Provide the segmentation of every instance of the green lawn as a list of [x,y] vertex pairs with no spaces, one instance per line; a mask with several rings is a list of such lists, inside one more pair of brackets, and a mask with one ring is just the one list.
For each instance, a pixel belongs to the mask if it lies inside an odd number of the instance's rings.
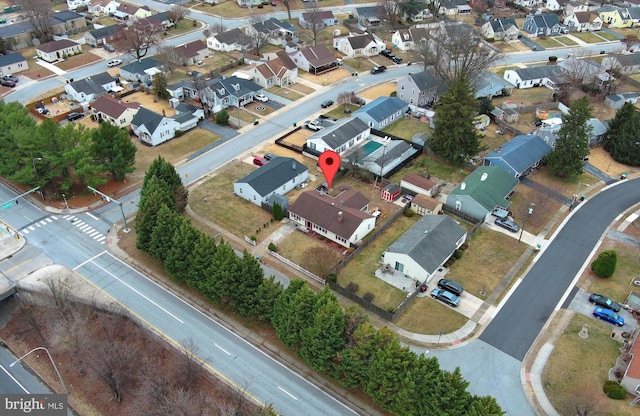
[[554,38],[556,41],[561,43],[567,46],[573,46],[578,44],[578,43],[567,37],[564,36],[560,37],[556,37]]
[[[586,42],[591,43],[595,43],[602,42],[607,39],[604,39],[598,34],[586,32],[577,33],[579,32],[577,32],[572,34],[574,36]],[[612,35],[606,34],[610,36]]]
[[618,41],[619,39],[613,35],[607,32],[601,31],[597,33],[599,36],[604,38],[609,41]]
[[413,138],[415,134],[420,133],[431,133],[431,129],[430,129],[428,124],[424,122],[411,117],[407,117],[396,121],[382,130],[385,132],[397,136],[409,141]]
[[[543,371],[542,381],[545,392],[551,403],[560,414],[567,415],[575,414],[576,406],[588,406],[592,409],[588,414],[615,415],[625,415],[638,414],[627,406],[630,399],[617,401],[609,399],[603,393],[602,388],[603,384],[608,378],[609,369],[615,365],[616,359],[620,354],[621,343],[611,338],[612,325],[576,313],[565,332],[561,335]],[[588,337],[584,339],[578,336],[583,327],[588,328]],[[559,317],[568,312],[561,310]]]
[[457,183],[461,181],[471,173],[471,170],[452,165],[438,158],[425,153],[424,153],[405,166],[402,170],[391,177],[389,181],[396,183],[400,183],[401,178],[408,173],[416,173],[423,174],[428,173],[439,180],[451,183]]
[[533,39],[536,43],[547,49],[563,47],[565,45],[555,40],[555,38],[549,37],[545,39],[543,39],[539,37]]
[[474,234],[469,242],[469,247],[465,250],[464,255],[453,263],[447,276],[453,280],[460,282],[468,293],[479,296],[481,291],[490,294],[504,277],[516,261],[527,248],[526,244],[515,244],[516,240],[511,236],[498,232],[482,228]]
[[[238,161],[227,169],[209,179],[201,185],[195,188],[190,192],[189,203],[194,212],[222,227],[238,237],[251,236],[255,235],[259,241],[269,235],[279,226],[279,222],[270,223],[271,214],[263,210],[256,205],[234,194],[233,187],[234,182],[256,169],[254,166]],[[265,229],[262,228],[265,223],[271,224]]]
[[617,254],[617,259],[616,270],[613,276],[607,279],[603,278],[595,277],[589,289],[591,292],[603,294],[621,303],[624,303],[630,291],[630,285],[632,280],[636,280],[640,273],[640,263],[638,263],[638,250],[637,248],[619,243],[612,243],[613,247]]

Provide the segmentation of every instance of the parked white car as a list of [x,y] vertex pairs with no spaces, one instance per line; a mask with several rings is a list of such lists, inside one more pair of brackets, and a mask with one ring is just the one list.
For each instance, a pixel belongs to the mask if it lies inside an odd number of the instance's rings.
[[255,100],[262,102],[267,102],[269,100],[268,97],[263,94],[256,94],[254,97]]
[[107,64],[108,67],[114,67],[122,64],[122,61],[118,59],[116,59],[109,61]]

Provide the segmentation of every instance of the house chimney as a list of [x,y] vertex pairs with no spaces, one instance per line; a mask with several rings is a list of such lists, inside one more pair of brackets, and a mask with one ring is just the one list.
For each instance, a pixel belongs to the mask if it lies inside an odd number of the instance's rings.
[[485,171],[481,176],[481,179],[479,180],[484,181],[487,179],[488,175]]
[[463,181],[460,185],[460,189],[463,190],[465,190],[466,186],[466,183],[464,182]]
[[340,222],[340,224],[343,220],[343,213],[344,212],[340,211],[338,213],[338,222]]
[[296,170],[297,166],[295,161],[293,161],[292,164],[292,169],[295,170]]

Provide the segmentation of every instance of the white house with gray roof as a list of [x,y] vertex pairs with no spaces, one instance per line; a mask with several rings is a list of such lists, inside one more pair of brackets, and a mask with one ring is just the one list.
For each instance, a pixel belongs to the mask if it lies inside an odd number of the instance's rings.
[[29,68],[27,61],[20,53],[11,53],[0,56],[0,74],[5,75],[9,75],[28,70]]
[[635,73],[640,72],[640,52],[635,54],[616,54],[609,56],[605,57],[602,61],[603,66],[608,69],[612,69],[620,71],[620,73],[629,75]]
[[378,53],[386,48],[385,43],[373,34],[367,33],[365,34],[352,36],[338,37],[333,37],[333,47],[347,56],[351,58],[364,57],[369,57],[380,54]]
[[207,87],[204,89],[203,96],[200,97],[203,103],[209,106],[214,113],[231,106],[243,106],[253,101],[256,94],[264,88],[250,80],[231,75],[231,77],[219,78],[208,81]]
[[111,76],[108,72],[103,72],[65,85],[65,92],[70,100],[81,102],[91,102],[116,87],[116,79]]
[[299,186],[308,179],[308,168],[293,158],[283,157],[275,157],[266,164],[258,168],[243,178],[234,183],[234,194],[260,207],[267,202],[274,195],[284,195],[293,189]]
[[306,147],[317,153],[321,153],[327,150],[332,150],[342,155],[351,149],[356,147],[365,140],[370,137],[371,129],[364,121],[357,117],[341,119],[332,126],[324,128],[313,134],[306,139]]
[[163,72],[163,65],[158,62],[155,58],[150,57],[138,61],[134,61],[119,68],[120,77],[129,81],[136,81],[151,85],[154,76],[158,73]]
[[402,118],[407,111],[409,107],[408,103],[397,97],[379,97],[352,113],[353,115],[361,119],[370,127],[379,130],[381,130],[396,121]]
[[188,113],[179,114],[172,118],[154,112],[141,106],[131,122],[131,128],[140,141],[151,146],[155,146],[174,138],[177,131],[186,131],[196,127],[198,121],[198,117]]
[[520,32],[517,26],[517,24],[514,18],[504,18],[502,19],[493,19],[488,21],[480,27],[480,32],[485,39],[504,40],[515,40],[520,36]]
[[454,253],[466,240],[467,235],[466,230],[450,217],[443,215],[425,215],[419,220],[386,250],[383,254],[383,264],[388,265],[395,270],[420,283],[427,283],[436,272]]
[[550,89],[555,89],[560,85],[568,83],[568,80],[560,67],[554,65],[552,66],[542,66],[517,69],[510,69],[505,71],[503,78],[519,89],[523,89],[544,86]]
[[243,52],[248,51],[251,47],[251,37],[238,28],[236,28],[209,36],[206,41],[208,48],[219,51],[228,52],[237,50]]

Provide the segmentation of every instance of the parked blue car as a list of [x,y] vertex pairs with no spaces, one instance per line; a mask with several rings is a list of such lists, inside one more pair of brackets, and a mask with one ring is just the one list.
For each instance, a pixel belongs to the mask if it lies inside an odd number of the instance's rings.
[[624,318],[623,318],[615,312],[609,309],[604,308],[600,307],[596,307],[593,312],[593,316],[597,318],[609,322],[621,328],[624,324]]
[[431,296],[435,299],[439,300],[450,306],[455,307],[459,305],[459,297],[452,293],[446,290],[442,289],[435,289],[431,292]]

